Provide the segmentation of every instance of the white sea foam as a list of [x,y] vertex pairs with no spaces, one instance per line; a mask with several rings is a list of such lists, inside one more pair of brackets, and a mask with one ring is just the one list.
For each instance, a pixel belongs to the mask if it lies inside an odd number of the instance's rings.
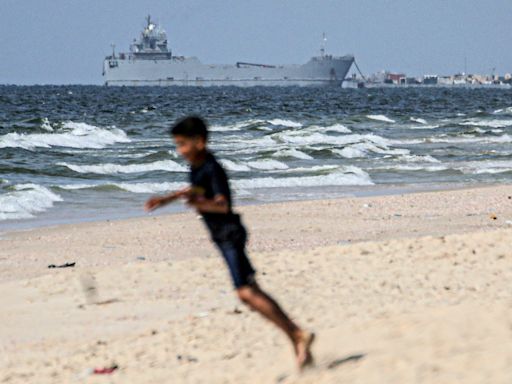
[[410,120],[414,122],[420,123],[421,124],[426,125],[428,124],[426,120],[422,118],[420,118],[410,117]]
[[284,157],[285,158],[290,157],[305,160],[311,160],[314,158],[313,157],[303,152],[296,149],[283,149],[285,150],[280,150],[276,152],[271,156],[280,158]]
[[221,163],[228,171],[237,172],[247,172],[251,170],[247,165],[241,164],[231,160],[227,159],[223,159],[219,161],[221,162]]
[[342,124],[338,123],[339,124],[335,124],[328,126],[324,126],[314,125],[307,127],[307,131],[320,132],[328,132],[347,133],[351,133],[352,131],[348,128]]
[[461,137],[432,137],[424,140],[424,142],[441,143],[450,143],[454,144],[459,143],[463,144],[464,143],[512,143],[512,137],[507,134],[503,134],[505,135],[490,137],[476,137],[468,135]]
[[507,167],[509,168],[488,168],[484,169],[476,170],[472,173],[476,174],[497,174],[509,172],[512,172],[512,167]]
[[[132,153],[115,153],[115,157],[119,158],[138,159],[153,155],[157,153],[157,151],[146,151],[148,152]],[[172,151],[168,151],[168,153],[172,156],[176,158],[177,156],[178,155],[172,153]]]
[[303,124],[298,122],[289,120],[281,119],[273,119],[268,121],[269,124],[283,126],[291,128],[299,128],[303,126]]
[[284,171],[286,173],[313,173],[324,172],[333,171],[340,168],[340,166],[336,165],[319,165],[321,166],[304,167],[290,168]]
[[440,127],[440,125],[434,124],[429,125],[428,124],[426,124],[428,125],[412,126],[410,127],[410,129],[417,130],[436,129]]
[[455,168],[466,174],[496,174],[508,172],[512,172],[512,160],[505,160],[503,161],[477,161],[467,162],[457,165]]
[[330,131],[342,133],[351,133],[352,131],[347,127],[342,124],[341,124],[337,123],[339,124],[335,124],[325,127],[326,132],[327,131]]
[[317,132],[307,135],[301,135],[296,132],[293,133],[289,132],[277,134],[276,137],[285,142],[298,145],[311,145],[320,144],[343,145],[351,144],[361,142],[371,142],[380,145],[387,146],[390,142],[389,140],[380,136],[372,134],[353,134],[338,136],[333,136],[327,135]]
[[490,119],[492,120],[474,120],[462,122],[461,121],[460,125],[471,126],[483,127],[498,128],[503,128],[512,126],[512,120]]
[[35,184],[20,184],[15,186],[14,187],[15,191],[0,194],[0,220],[26,219],[32,217],[37,213],[42,212],[52,207],[55,202],[62,201],[62,198],[45,187]]
[[418,170],[430,172],[436,172],[443,171],[449,169],[449,167],[442,165],[436,165],[438,166],[430,165],[423,165],[425,166],[417,165],[397,165],[394,169],[401,170],[410,170],[414,171]]
[[80,190],[107,187],[114,187],[127,192],[136,193],[142,193],[146,194],[153,193],[160,193],[177,190],[186,187],[188,183],[174,182],[165,182],[163,183],[113,183],[91,184],[68,184],[58,185],[57,188],[74,191],[75,190]]
[[333,149],[332,152],[337,154],[345,158],[361,158],[366,156],[368,152],[362,149],[352,146],[348,146],[341,149]]
[[27,134],[9,133],[0,137],[0,148],[21,148],[29,150],[36,148],[66,147],[75,148],[85,148],[100,149],[116,143],[126,143],[131,141],[124,131],[113,127],[108,129],[98,127],[84,123],[78,123],[69,121],[64,123],[60,129],[54,133],[36,134]]
[[367,115],[367,118],[372,120],[384,122],[389,123],[395,123],[396,121],[387,117],[388,116],[382,115]]
[[227,126],[213,125],[209,127],[209,131],[216,132],[217,132],[236,131],[241,129],[239,127],[231,126]]
[[156,193],[162,193],[174,191],[181,189],[187,186],[187,183],[171,182],[167,182],[163,183],[118,183],[112,184],[119,188],[128,192],[137,193],[147,194]]
[[437,172],[447,170],[450,168],[444,165],[421,165],[399,164],[389,164],[382,166],[374,167],[373,169],[391,170],[402,171],[416,171]]
[[64,166],[78,173],[112,174],[125,173],[123,174],[157,171],[180,172],[187,172],[188,168],[181,165],[172,160],[163,160],[151,163],[133,164],[125,165],[108,163],[95,165],[87,165],[71,164],[63,162],[57,163],[57,165]]
[[386,155],[406,155],[410,153],[409,149],[397,148],[392,148],[382,143],[376,144],[369,142],[360,142],[362,143],[357,143],[347,146],[342,149],[332,149],[332,152],[346,158],[356,158],[365,157],[370,152]]
[[512,114],[512,107],[506,107],[508,108],[503,108],[495,110],[493,113],[496,114]]
[[49,132],[53,132],[54,130],[50,123],[48,118],[44,117],[46,118],[43,118],[43,123],[42,121],[41,127],[44,131],[45,130]]
[[446,164],[431,165],[419,164],[388,164],[381,166],[375,167],[372,169],[384,169],[402,171],[416,171],[437,172],[452,169],[463,173],[476,175],[481,174],[496,174],[508,172],[512,172],[512,160],[506,160],[500,161],[486,160],[484,161],[479,161],[457,162]]
[[430,155],[417,155],[405,154],[407,155],[402,155],[399,160],[404,160],[407,162],[414,162],[412,163],[418,162],[423,163],[421,162],[432,163],[440,163],[440,160],[437,159]]
[[[327,175],[292,177],[281,177],[277,178],[269,177],[233,180],[232,183],[238,195],[240,191],[244,191],[248,194],[246,190],[265,188],[300,187],[356,185],[372,185],[373,183],[367,173],[355,167],[347,167],[344,171],[336,172]],[[163,193],[179,189],[185,187],[187,183],[116,183],[111,184],[123,190],[133,193],[149,194],[156,193]]]
[[280,162],[276,160],[268,159],[263,160],[252,161],[248,162],[248,164],[251,168],[259,170],[282,170],[290,168],[284,163]]
[[369,175],[358,167],[345,167],[345,168],[327,175],[292,177],[280,177],[278,178],[268,177],[234,180],[233,183],[236,188],[248,189],[271,188],[298,187],[338,186],[359,185],[374,185]]
[[390,141],[389,139],[390,144],[397,145],[408,145],[421,144],[426,142],[428,140],[426,139],[391,139]]
[[77,190],[94,188],[102,185],[100,184],[65,184],[61,185],[58,185],[54,187],[59,188],[65,190]]
[[266,122],[263,120],[255,119],[251,119],[249,120],[241,121],[233,124],[223,125],[214,125],[210,126],[209,130],[212,131],[224,132],[227,131],[239,131],[246,127],[253,125],[262,125]]
[[236,136],[227,138],[227,139],[220,143],[215,144],[216,147],[223,147],[232,150],[234,145],[238,145],[244,148],[257,149],[259,150],[258,147],[262,147],[267,148],[276,144],[276,143],[269,135],[252,139],[250,139]]

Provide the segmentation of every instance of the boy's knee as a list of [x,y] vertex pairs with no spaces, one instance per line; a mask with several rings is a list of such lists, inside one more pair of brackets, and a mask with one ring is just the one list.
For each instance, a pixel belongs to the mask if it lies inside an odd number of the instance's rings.
[[255,295],[254,289],[252,287],[246,286],[248,287],[242,287],[237,289],[237,294],[240,300],[246,304],[251,303]]

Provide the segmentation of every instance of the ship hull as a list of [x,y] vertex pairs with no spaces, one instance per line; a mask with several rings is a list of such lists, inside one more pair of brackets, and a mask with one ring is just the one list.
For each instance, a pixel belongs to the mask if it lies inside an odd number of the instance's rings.
[[112,86],[236,86],[244,87],[261,86],[341,86],[354,60],[352,56],[336,57],[326,56],[314,58],[304,65],[260,66],[243,64],[239,65],[212,65],[202,64],[197,58],[184,58],[176,57],[166,60],[151,60],[127,58],[123,59],[115,59],[109,58],[105,60],[103,69],[105,85]]

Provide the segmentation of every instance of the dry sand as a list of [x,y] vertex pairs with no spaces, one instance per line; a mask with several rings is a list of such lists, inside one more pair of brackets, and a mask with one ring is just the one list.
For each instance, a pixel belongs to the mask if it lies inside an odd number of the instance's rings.
[[[242,208],[252,235],[250,249],[262,286],[268,289],[299,322],[319,333],[315,349],[318,367],[300,376],[295,371],[290,346],[279,332],[235,301],[226,270],[194,214],[172,215],[122,221],[79,224],[3,235],[0,257],[0,383],[342,383],[512,383],[512,244],[512,185],[451,191],[350,199],[286,203]],[[116,364],[120,368],[109,376],[91,375],[89,369]],[[98,295],[90,300],[104,304],[89,304],[82,285],[94,280]],[[77,261],[76,268],[48,270],[46,265]]]

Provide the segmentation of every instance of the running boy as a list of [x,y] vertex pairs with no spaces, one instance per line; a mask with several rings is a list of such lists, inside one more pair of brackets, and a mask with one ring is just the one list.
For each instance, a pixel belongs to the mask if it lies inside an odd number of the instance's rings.
[[191,186],[181,190],[164,196],[153,197],[146,202],[145,208],[148,212],[154,210],[180,198],[185,199],[188,205],[194,208],[201,214],[214,242],[222,253],[231,274],[236,291],[240,300],[252,309],[256,311],[279,327],[288,337],[293,345],[298,365],[301,369],[313,363],[310,347],[314,339],[314,334],[304,331],[287,316],[274,299],[262,290],[257,284],[255,278],[255,272],[246,254],[245,249],[247,234],[238,214],[232,212],[232,198],[227,176],[224,170],[207,147],[208,131],[204,121],[197,117],[187,117],[173,126],[170,132],[173,137],[179,154],[187,160],[191,167],[190,178]]

